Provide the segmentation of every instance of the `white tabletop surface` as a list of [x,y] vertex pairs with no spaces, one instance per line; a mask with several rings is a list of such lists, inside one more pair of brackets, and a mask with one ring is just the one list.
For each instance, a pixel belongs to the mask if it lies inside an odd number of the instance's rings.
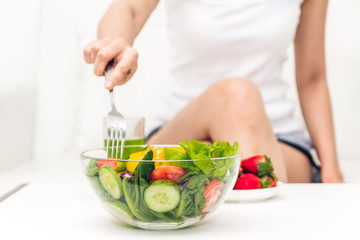
[[215,239],[219,238],[224,239],[360,239],[359,229],[360,203],[360,184],[286,184],[280,187],[276,197],[267,201],[240,203],[225,203],[213,214],[197,225],[179,230],[165,231],[155,231],[138,229],[127,225],[115,219],[102,208],[84,177],[77,173],[67,173],[61,170],[43,171],[34,171],[35,175],[26,175],[24,171],[26,167],[22,170],[9,172],[9,174],[0,176],[0,190],[10,183],[14,185],[29,180],[29,185],[7,199],[0,203],[0,239],[114,239],[118,240],[123,239]]

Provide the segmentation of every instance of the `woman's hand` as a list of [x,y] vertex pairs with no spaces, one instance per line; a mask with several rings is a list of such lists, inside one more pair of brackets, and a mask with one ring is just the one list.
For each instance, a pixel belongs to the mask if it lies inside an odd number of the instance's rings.
[[344,182],[342,173],[341,172],[339,168],[340,167],[329,167],[323,166],[321,172],[321,176],[323,184],[324,183],[342,183]]
[[127,42],[121,38],[106,38],[104,39],[96,40],[90,43],[85,47],[83,51],[84,59],[88,64],[94,64],[94,74],[98,76],[104,76],[104,71],[108,63],[114,58],[114,68],[109,77],[105,81],[105,88],[109,90],[113,89],[117,85],[121,85],[125,83],[132,77],[136,70],[137,66],[138,52]]

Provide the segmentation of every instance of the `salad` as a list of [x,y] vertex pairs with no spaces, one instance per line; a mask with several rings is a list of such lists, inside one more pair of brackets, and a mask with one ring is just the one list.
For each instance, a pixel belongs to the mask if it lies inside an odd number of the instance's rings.
[[237,177],[240,163],[239,144],[235,142],[232,146],[227,142],[216,141],[211,145],[194,140],[179,142],[179,146],[174,146],[158,148],[149,145],[143,148],[135,147],[127,149],[126,160],[115,159],[111,160],[90,159],[86,169],[86,173],[95,191],[110,212],[124,219],[145,222],[176,222],[179,226],[189,219],[196,218],[201,219],[216,208],[224,198],[224,194],[231,191]]

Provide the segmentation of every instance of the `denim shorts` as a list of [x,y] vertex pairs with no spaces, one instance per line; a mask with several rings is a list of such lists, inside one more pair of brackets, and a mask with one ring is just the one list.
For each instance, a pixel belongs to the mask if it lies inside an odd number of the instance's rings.
[[[320,163],[315,149],[311,141],[305,137],[305,135],[300,131],[295,131],[297,132],[292,132],[286,133],[276,134],[278,141],[286,144],[296,149],[304,154],[308,159],[311,165],[312,177],[311,182],[314,183],[321,183],[321,172]],[[155,128],[147,135],[146,140],[148,139],[159,130],[162,126],[158,126],[160,127]]]

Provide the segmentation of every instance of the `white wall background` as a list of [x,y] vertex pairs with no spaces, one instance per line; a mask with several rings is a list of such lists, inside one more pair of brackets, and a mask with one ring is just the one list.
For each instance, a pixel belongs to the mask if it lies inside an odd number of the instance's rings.
[[[26,158],[32,158],[38,162],[51,161],[52,156],[66,156],[72,153],[101,144],[102,130],[102,118],[109,109],[108,93],[103,89],[103,79],[92,75],[92,67],[85,64],[82,60],[82,49],[86,43],[95,39],[97,22],[108,6],[111,0],[0,0],[0,100],[0,170],[9,167]],[[327,56],[329,85],[332,97],[340,161],[359,159],[357,149],[360,145],[360,93],[360,32],[359,28],[360,18],[360,0],[332,0],[329,7],[327,30]],[[168,64],[168,45],[165,32],[166,20],[163,3],[160,3],[136,41],[135,46],[140,54],[138,71],[127,85],[117,88],[116,95],[119,110],[126,115],[144,115],[147,119],[147,129],[152,125],[151,118],[155,108],[161,108],[161,86],[166,83],[169,76],[167,69]],[[293,61],[289,50],[290,58],[284,73],[289,81],[293,81]]]

